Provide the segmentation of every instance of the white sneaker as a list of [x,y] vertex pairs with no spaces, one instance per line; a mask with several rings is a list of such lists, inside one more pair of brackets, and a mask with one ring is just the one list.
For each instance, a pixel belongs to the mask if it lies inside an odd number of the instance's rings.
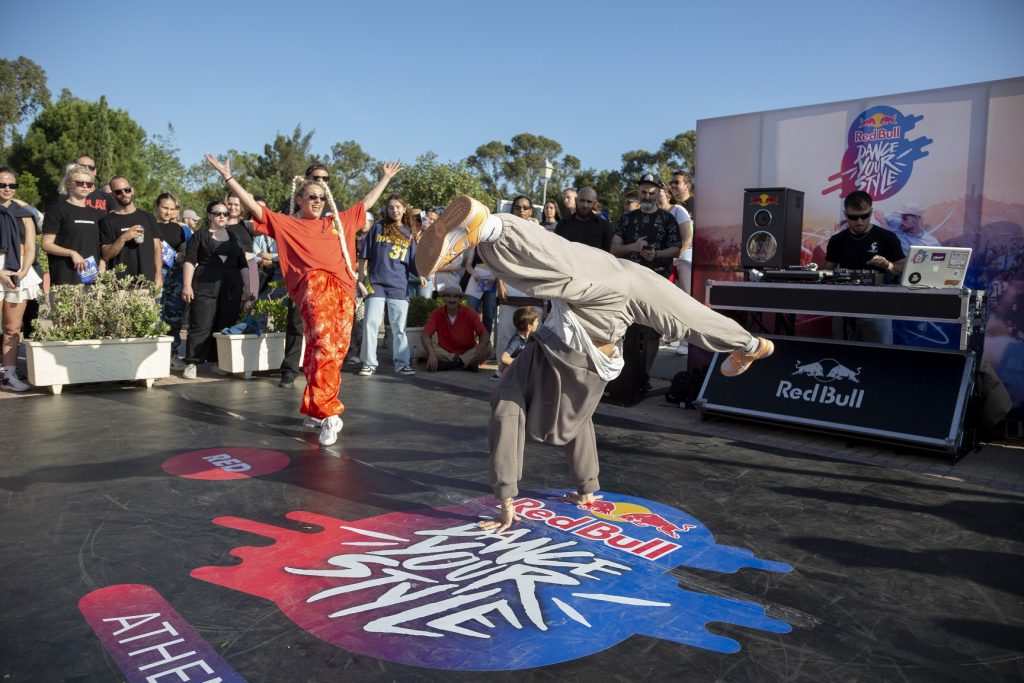
[[195,364],[187,364],[184,369],[182,375],[183,379],[196,379],[197,375],[197,370]]
[[675,351],[677,355],[688,355],[688,344],[684,342],[680,342],[676,347]]
[[371,376],[375,374],[375,368],[365,365],[360,369],[358,374],[361,376]]
[[15,372],[11,371],[4,371],[2,377],[2,387],[11,391],[18,392],[22,392],[30,390],[32,386],[24,382],[18,378]]
[[318,430],[322,428],[323,420],[311,416],[307,416],[302,423],[305,428],[317,429]]
[[319,443],[323,446],[328,446],[332,445],[337,441],[339,433],[343,426],[343,420],[337,415],[326,417],[322,422],[321,432],[319,438]]

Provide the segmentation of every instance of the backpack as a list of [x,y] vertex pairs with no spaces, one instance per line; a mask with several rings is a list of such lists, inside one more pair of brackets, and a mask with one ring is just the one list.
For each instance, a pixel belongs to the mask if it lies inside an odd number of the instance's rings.
[[707,371],[707,367],[702,368],[696,368],[678,372],[673,378],[665,397],[668,402],[676,404],[681,408],[692,409],[702,387]]

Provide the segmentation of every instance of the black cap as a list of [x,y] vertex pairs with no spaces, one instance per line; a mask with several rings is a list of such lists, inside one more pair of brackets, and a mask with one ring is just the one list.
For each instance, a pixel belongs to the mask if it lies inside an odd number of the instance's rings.
[[640,177],[637,184],[653,184],[659,188],[663,188],[664,186],[661,180],[658,176],[651,172],[647,172]]

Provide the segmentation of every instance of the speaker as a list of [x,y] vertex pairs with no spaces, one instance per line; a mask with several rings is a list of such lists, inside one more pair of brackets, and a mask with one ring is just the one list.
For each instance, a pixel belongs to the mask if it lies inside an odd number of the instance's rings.
[[749,188],[744,190],[741,261],[743,268],[784,268],[800,264],[804,196],[803,192],[787,188]]
[[643,384],[646,379],[646,351],[644,335],[639,326],[634,324],[629,327],[623,340],[623,352],[624,366],[620,375],[606,386],[602,401],[623,406],[633,406],[644,398]]

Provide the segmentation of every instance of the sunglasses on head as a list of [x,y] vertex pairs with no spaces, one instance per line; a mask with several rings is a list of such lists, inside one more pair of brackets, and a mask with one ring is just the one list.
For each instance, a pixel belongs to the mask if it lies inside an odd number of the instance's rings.
[[14,190],[18,188],[18,183],[14,182],[16,183],[0,183],[0,189],[9,189]]
[[306,198],[311,201],[326,201],[328,195],[324,194],[318,194],[312,193],[308,194]]
[[214,216],[223,217],[229,217],[230,213],[227,211],[212,211],[211,210],[210,215]]
[[92,181],[86,181],[74,180],[73,182],[77,187],[86,188],[90,188],[95,186],[95,183]]
[[871,211],[867,211],[869,212],[859,214],[845,213],[847,220],[852,221],[868,220],[871,216]]
[[129,187],[124,188],[112,189],[112,193],[116,195],[127,194],[131,194],[134,188]]

